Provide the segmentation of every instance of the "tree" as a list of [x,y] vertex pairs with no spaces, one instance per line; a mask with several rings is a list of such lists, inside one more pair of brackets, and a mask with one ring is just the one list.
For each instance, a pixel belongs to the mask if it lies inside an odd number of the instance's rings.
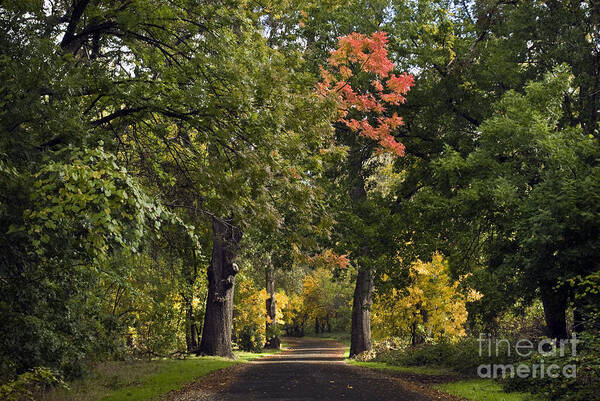
[[476,247],[485,251],[484,263],[489,271],[498,272],[516,283],[520,290],[513,295],[530,300],[537,289],[543,303],[549,337],[562,338],[567,337],[566,312],[569,299],[575,300],[580,289],[573,285],[577,277],[588,276],[598,270],[589,262],[598,225],[593,211],[597,209],[595,197],[586,195],[597,184],[594,141],[577,128],[561,128],[562,106],[571,77],[564,69],[558,68],[552,73],[547,74],[543,82],[532,82],[526,86],[524,94],[509,92],[496,104],[496,113],[481,125],[481,136],[476,149],[465,158],[449,147],[439,162],[436,173],[440,181],[460,183],[453,189],[454,194],[441,201],[450,207],[443,212],[462,218],[466,215],[480,233]]
[[[82,235],[65,230],[67,243],[98,252],[109,259],[125,245],[142,253],[169,253],[168,247],[154,246],[140,226],[155,224],[154,230],[165,227],[152,213],[176,214],[185,233],[202,237],[195,243],[171,240],[170,245],[179,247],[177,260],[186,260],[187,266],[176,263],[189,285],[181,291],[187,299],[190,347],[195,347],[192,332],[193,284],[208,254],[213,255],[209,270],[209,321],[203,346],[209,352],[231,356],[231,341],[225,333],[230,325],[236,254],[242,232],[252,225],[271,231],[281,223],[277,201],[270,196],[276,184],[294,194],[311,185],[293,177],[292,170],[306,154],[314,154],[330,132],[326,111],[317,96],[309,94],[314,82],[308,75],[292,73],[300,61],[295,55],[284,54],[267,46],[253,12],[242,4],[178,0],[167,3],[153,0],[125,2],[79,0],[51,2],[4,2],[0,8],[2,82],[0,88],[2,95],[0,152],[3,156],[2,221],[8,226],[23,227],[24,211],[31,206],[28,187],[51,160],[72,169],[81,149],[95,148],[99,140],[104,140],[104,151],[115,158],[109,172],[97,171],[83,187],[99,184],[104,175],[120,174],[106,178],[106,188],[85,201],[86,208],[80,208],[81,222],[98,217],[97,233],[85,226]],[[40,282],[59,283],[31,253],[27,238],[20,232],[2,233],[3,274],[23,265],[40,274],[28,287],[31,304],[22,311],[24,316],[51,323],[54,310],[36,310]],[[79,266],[80,256],[65,248],[45,246],[48,233],[39,231],[41,252],[52,250],[66,271],[82,269],[82,274],[62,294],[54,293],[57,304],[75,302],[80,290],[92,288],[98,277]],[[139,213],[120,216],[116,210],[95,209],[106,201],[110,205],[123,194],[112,192],[112,185],[125,173],[136,198],[144,199]],[[69,355],[85,355],[85,334],[67,333],[62,343],[82,347]],[[6,338],[18,337],[13,333],[30,331],[36,337],[42,331],[22,324],[26,319],[15,319],[16,325],[7,326]],[[134,246],[112,231],[120,229],[143,238]],[[16,303],[19,278],[2,284]],[[98,322],[93,311],[61,314],[81,317],[85,323]],[[89,241],[77,245],[76,237]],[[23,363],[16,370],[31,368]],[[56,352],[57,359],[69,353]],[[10,304],[2,310],[10,315]],[[12,352],[19,347],[2,347]],[[296,175],[306,172],[304,165]],[[83,326],[65,324],[60,327]]]
[[[395,140],[392,134],[404,121],[395,113],[389,113],[386,108],[404,103],[405,95],[413,84],[413,77],[406,73],[399,75],[393,73],[394,66],[387,56],[387,33],[378,32],[368,36],[356,33],[340,38],[338,48],[332,52],[327,68],[322,69],[323,80],[318,88],[323,95],[333,95],[338,104],[340,115],[336,131],[336,136],[341,144],[348,146],[348,153],[346,165],[347,184],[346,188],[352,212],[359,219],[367,217],[362,209],[367,208],[367,193],[365,187],[365,177],[364,164],[376,150],[373,141],[379,143],[379,150],[389,152],[397,156],[404,155],[404,146]],[[354,295],[352,327],[351,357],[371,348],[370,316],[373,288],[373,266],[369,266],[368,258],[375,258],[374,251],[365,240],[346,251],[351,251],[358,265],[358,273]]]
[[459,288],[461,282],[450,279],[448,263],[440,254],[434,254],[430,262],[417,261],[411,266],[410,275],[411,283],[404,291],[399,291],[394,288],[388,293],[384,292],[378,293],[375,301],[373,321],[377,328],[376,333],[379,337],[400,336],[411,338],[413,345],[420,343],[427,339],[438,341],[445,339],[452,341],[465,336],[465,325],[468,314],[466,308],[466,303],[477,299],[481,295],[464,288]]

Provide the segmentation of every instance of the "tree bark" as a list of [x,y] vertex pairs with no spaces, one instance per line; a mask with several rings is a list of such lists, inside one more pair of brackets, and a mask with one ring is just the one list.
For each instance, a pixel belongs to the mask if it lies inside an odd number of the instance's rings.
[[[359,266],[353,299],[352,316],[351,337],[350,358],[366,351],[372,348],[370,321],[370,314],[372,303],[372,296],[374,288],[373,273],[368,267],[363,266]],[[352,143],[349,155],[349,169],[348,173],[349,183],[349,196],[355,210],[359,210],[359,206],[367,200],[367,195],[365,187],[365,180],[362,173],[362,168],[365,157],[359,143]],[[368,256],[369,252],[368,244],[360,244],[358,252],[354,253],[358,256]]]
[[370,314],[372,303],[372,297],[374,286],[372,272],[362,268],[358,273],[354,295],[352,313],[352,323],[351,340],[350,357],[355,356],[365,351],[370,350],[372,346],[370,322]]
[[221,220],[213,218],[212,224],[213,230],[213,246],[211,263],[208,269],[208,293],[207,302],[199,354],[234,358],[231,338],[232,330],[233,304],[235,277],[239,269],[235,261],[242,236],[242,232],[232,225],[232,220]]
[[187,352],[190,353],[196,352],[198,348],[198,336],[196,324],[194,321],[194,315],[193,306],[191,301],[186,300],[186,338]]
[[274,334],[276,322],[277,303],[275,297],[275,287],[274,268],[271,262],[270,254],[267,259],[266,274],[266,290],[269,298],[266,301],[266,311],[268,320],[266,324],[266,332],[267,336],[265,348],[279,349],[281,342],[278,336]]
[[182,253],[183,264],[181,273],[183,278],[187,281],[187,289],[181,292],[181,296],[184,301],[185,311],[186,339],[187,353],[193,353],[198,350],[198,339],[199,341],[197,322],[196,324],[193,304],[194,294],[193,296],[194,288],[198,274],[198,266],[194,250],[192,250],[191,254],[186,251]]
[[550,338],[557,339],[564,339],[568,338],[566,324],[566,310],[568,298],[568,292],[563,288],[554,288],[554,283],[544,281],[540,285],[541,295],[544,311],[547,329],[547,334]]

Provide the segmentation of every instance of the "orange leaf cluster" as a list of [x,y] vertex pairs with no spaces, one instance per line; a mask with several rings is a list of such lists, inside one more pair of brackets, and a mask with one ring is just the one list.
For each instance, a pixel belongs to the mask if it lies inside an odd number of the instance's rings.
[[317,266],[332,268],[339,268],[343,269],[347,268],[350,261],[347,254],[338,255],[330,249],[327,249],[321,253],[314,256],[308,258],[309,263],[311,263]]
[[[393,73],[394,65],[388,58],[387,45],[388,40],[386,32],[376,32],[368,36],[356,32],[349,35],[339,38],[337,49],[332,52],[328,62],[328,68],[321,68],[322,81],[317,85],[318,92],[324,96],[334,95],[339,103],[340,121],[352,130],[362,136],[378,141],[382,149],[403,157],[405,150],[404,145],[396,140],[392,134],[397,127],[403,124],[403,120],[395,113],[385,116],[386,106],[404,103],[406,94],[414,84],[414,78],[411,74],[403,73],[398,75]],[[361,92],[356,89],[356,76],[361,73],[366,73],[373,76],[368,90]],[[349,114],[355,116],[350,119]]]

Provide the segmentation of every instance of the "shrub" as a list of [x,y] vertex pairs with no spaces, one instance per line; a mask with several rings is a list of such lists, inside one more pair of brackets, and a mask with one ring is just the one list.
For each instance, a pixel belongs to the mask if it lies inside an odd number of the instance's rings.
[[238,333],[237,344],[239,348],[244,351],[255,352],[261,352],[265,343],[264,329],[261,330],[260,328],[254,325],[248,325],[239,330]]
[[409,346],[407,342],[399,342],[397,348],[390,347],[381,349],[371,360],[393,365],[408,366],[429,366],[444,367],[462,374],[476,376],[478,366],[486,364],[507,364],[516,362],[519,358],[514,352],[508,353],[505,342],[500,344],[497,355],[494,349],[491,356],[485,351],[480,353],[480,344],[477,338],[463,338],[455,343],[444,341],[433,344],[422,344],[415,346]]
[[34,395],[35,391],[41,391],[46,390],[51,387],[66,387],[61,378],[53,371],[47,368],[41,367],[37,367],[28,372],[21,374],[14,380],[0,386],[0,399],[6,401],[12,401],[35,400]]
[[[539,366],[543,362],[546,367],[555,364],[559,366],[561,374],[554,378],[548,377],[536,377],[520,378],[516,377],[503,379],[502,382],[506,390],[513,391],[525,391],[543,395],[554,401],[589,401],[600,400],[600,396],[598,392],[600,388],[600,336],[585,333],[580,336],[581,342],[577,344],[576,353],[571,353],[571,347],[566,347],[564,355],[541,355],[537,353],[526,361],[521,362],[531,369],[534,364]],[[574,374],[562,375],[563,368],[575,365]]]

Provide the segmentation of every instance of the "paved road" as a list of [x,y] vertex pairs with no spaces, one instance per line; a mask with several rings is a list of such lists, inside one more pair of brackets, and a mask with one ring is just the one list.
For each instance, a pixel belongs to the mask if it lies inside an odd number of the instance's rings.
[[373,400],[431,401],[431,399],[405,389],[398,381],[383,374],[367,369],[343,363],[344,345],[332,341],[301,338],[285,340],[290,344],[289,350],[227,371],[218,372],[191,386],[169,400],[186,401],[256,401],[260,400],[281,401],[346,400],[352,401]]

